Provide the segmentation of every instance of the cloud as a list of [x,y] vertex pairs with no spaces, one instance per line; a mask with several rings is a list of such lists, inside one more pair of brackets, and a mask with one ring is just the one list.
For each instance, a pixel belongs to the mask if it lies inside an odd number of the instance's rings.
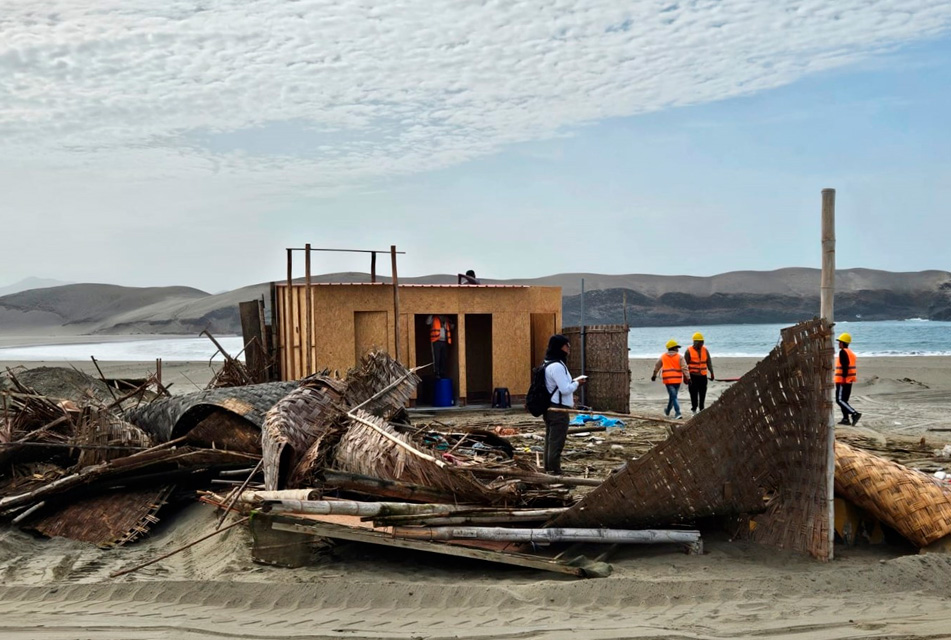
[[321,190],[376,178],[442,168],[493,152],[511,143],[549,138],[595,120],[723,99],[776,87],[812,73],[838,67],[913,40],[938,36],[951,27],[951,5],[943,0],[838,0],[831,2],[772,0],[621,2],[614,0],[533,1],[399,0],[375,4],[354,0],[156,2],[152,0],[8,2],[0,14],[0,141],[4,156],[41,171],[53,167],[125,182],[215,174],[254,191]]

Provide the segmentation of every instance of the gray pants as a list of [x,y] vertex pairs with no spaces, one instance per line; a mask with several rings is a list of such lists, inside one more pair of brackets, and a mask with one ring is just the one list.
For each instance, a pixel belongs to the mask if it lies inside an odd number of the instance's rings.
[[561,474],[561,455],[565,445],[570,418],[567,412],[545,411],[544,418],[546,429],[544,459],[545,471],[554,474]]

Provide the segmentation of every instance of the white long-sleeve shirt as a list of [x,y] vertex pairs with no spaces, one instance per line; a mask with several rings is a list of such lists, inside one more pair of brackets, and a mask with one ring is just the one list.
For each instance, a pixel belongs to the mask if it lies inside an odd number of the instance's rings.
[[574,407],[573,394],[577,389],[580,384],[571,378],[566,365],[562,362],[555,362],[546,367],[545,373],[546,379],[546,387],[551,395],[551,403],[569,407]]

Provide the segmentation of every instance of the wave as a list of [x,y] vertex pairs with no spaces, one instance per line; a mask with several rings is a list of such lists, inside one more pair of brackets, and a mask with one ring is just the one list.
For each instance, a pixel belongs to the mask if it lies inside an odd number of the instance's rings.
[[903,320],[903,322],[930,322],[930,320],[926,318],[915,317],[913,318],[908,318]]

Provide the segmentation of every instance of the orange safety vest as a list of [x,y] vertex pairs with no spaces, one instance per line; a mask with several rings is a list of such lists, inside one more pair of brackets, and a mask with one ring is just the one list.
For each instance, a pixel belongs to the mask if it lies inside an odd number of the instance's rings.
[[692,355],[688,363],[688,369],[690,374],[703,375],[707,375],[708,371],[707,367],[708,357],[708,352],[705,346],[702,346],[699,354],[695,348],[692,346],[688,348],[688,352]]
[[661,356],[662,366],[662,380],[664,384],[679,384],[683,382],[683,374],[680,362],[681,357],[679,353],[673,354],[666,353]]
[[857,378],[857,359],[855,355],[850,349],[847,348],[842,350],[847,354],[849,362],[847,371],[843,372],[842,367],[841,360],[836,357],[836,363],[834,379],[834,384],[851,383],[856,382]]
[[[442,327],[442,324],[438,316],[434,316],[430,334],[431,342],[435,342],[439,341]],[[446,340],[448,344],[452,344],[450,323],[447,322],[445,329]]]

